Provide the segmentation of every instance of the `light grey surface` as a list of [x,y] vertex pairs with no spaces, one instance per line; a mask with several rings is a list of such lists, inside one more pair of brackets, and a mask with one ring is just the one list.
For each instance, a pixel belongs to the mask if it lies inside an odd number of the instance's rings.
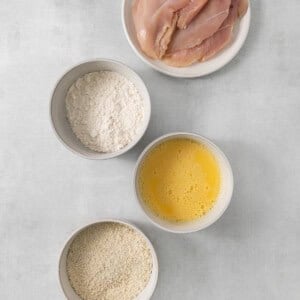
[[[0,9],[0,209],[0,299],[63,299],[57,277],[57,259],[65,240],[74,229],[102,217],[123,217],[135,222],[149,236],[157,250],[160,263],[159,283],[153,299],[191,300],[196,299],[214,300],[265,299],[300,299],[300,223],[299,219],[300,205],[300,99],[299,95],[300,75],[300,55],[299,22],[300,0],[291,0],[288,4],[278,1],[252,1],[252,24],[248,40],[241,52],[232,63],[217,73],[201,79],[181,80],[166,77],[148,68],[135,55],[128,45],[121,28],[120,1],[98,0],[52,0],[42,1],[0,0]],[[106,161],[88,161],[73,155],[58,142],[51,129],[48,117],[48,104],[51,91],[56,81],[71,64],[94,57],[108,57],[120,60],[130,65],[144,78],[152,96],[153,114],[149,129],[141,142],[129,153],[119,158]],[[187,235],[177,235],[164,232],[156,228],[147,221],[135,202],[131,176],[135,161],[145,145],[160,135],[175,130],[194,131],[210,138],[220,146],[231,160],[235,178],[235,190],[231,205],[220,221],[204,231]]]

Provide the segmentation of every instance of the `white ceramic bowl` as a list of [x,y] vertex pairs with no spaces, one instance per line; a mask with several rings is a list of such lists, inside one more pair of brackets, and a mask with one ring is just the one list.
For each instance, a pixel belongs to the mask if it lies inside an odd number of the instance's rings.
[[[176,233],[185,233],[194,232],[205,228],[217,221],[220,218],[227,208],[231,200],[233,189],[233,176],[231,167],[229,162],[225,155],[217,146],[207,139],[197,134],[181,132],[176,132],[174,133],[166,134],[153,141],[150,145],[147,146],[138,159],[134,173],[134,188],[136,197],[140,206],[152,223],[164,230]],[[221,173],[221,188],[216,202],[211,210],[207,214],[200,218],[191,222],[179,223],[169,222],[158,217],[146,206],[139,192],[138,185],[139,172],[140,166],[147,154],[154,148],[161,143],[167,140],[173,139],[176,138],[188,138],[199,142],[205,145],[209,149],[211,150],[218,162]]]
[[[85,158],[94,159],[106,159],[118,156],[128,151],[141,139],[147,128],[150,120],[151,110],[150,96],[144,83],[140,77],[131,69],[127,66],[119,62],[107,59],[96,59],[96,60],[84,62],[73,67],[65,73],[56,85],[52,94],[50,105],[50,118],[52,126],[59,140],[71,151]],[[145,113],[142,125],[134,140],[122,149],[118,151],[110,153],[101,153],[91,150],[82,144],[80,140],[74,134],[66,117],[65,99],[69,88],[77,79],[87,73],[94,72],[103,70],[114,71],[120,73],[131,81],[136,87],[140,93],[145,105]]]
[[140,48],[137,39],[131,12],[132,0],[123,0],[122,15],[123,26],[127,40],[137,55],[147,64],[158,71],[174,77],[189,78],[205,76],[218,70],[227,64],[235,57],[243,45],[248,34],[250,23],[250,4],[247,12],[236,27],[235,25],[234,37],[231,43],[219,53],[212,58],[204,62],[194,64],[190,66],[181,68],[173,67],[167,65],[161,61],[152,59],[145,55]]
[[66,261],[69,248],[72,242],[77,235],[83,230],[90,226],[101,223],[108,222],[123,224],[132,228],[136,231],[140,233],[145,240],[151,252],[153,264],[152,274],[148,283],[144,290],[140,293],[136,300],[146,300],[150,299],[156,287],[158,276],[158,262],[156,253],[153,246],[150,241],[145,235],[142,231],[135,226],[127,222],[119,220],[111,219],[104,219],[98,222],[89,224],[78,230],[74,232],[71,236],[67,241],[61,253],[59,260],[59,278],[62,289],[67,299],[74,300],[81,300],[81,298],[76,294],[69,281],[66,269]]

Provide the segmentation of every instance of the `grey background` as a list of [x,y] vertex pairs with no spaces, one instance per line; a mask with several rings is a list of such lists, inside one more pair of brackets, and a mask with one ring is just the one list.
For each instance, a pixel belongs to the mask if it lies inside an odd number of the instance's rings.
[[[122,31],[120,1],[98,0],[52,0],[42,1],[0,0],[0,253],[0,299],[63,299],[57,276],[58,255],[65,240],[74,229],[103,217],[120,217],[129,219],[141,227],[153,242],[158,254],[160,265],[159,283],[152,299],[203,299],[207,300],[224,299],[232,300],[245,299],[300,299],[300,226],[299,222],[300,204],[300,99],[299,94],[300,74],[299,1],[252,1],[252,22],[249,36],[243,49],[233,61],[219,72],[201,79],[188,80],[170,78],[152,70],[139,60],[129,46]],[[96,57],[116,58],[134,68],[144,79],[152,95],[153,117],[148,130],[142,141],[133,150],[119,158],[106,161],[91,161],[80,158],[69,152],[58,142],[51,129],[48,117],[49,98],[54,84],[66,69],[77,62]],[[149,142],[161,135],[175,130],[193,131],[209,137],[223,149],[231,161],[235,178],[235,187],[232,203],[222,218],[212,226],[201,232],[185,235],[170,234],[157,229],[147,221],[134,200],[131,174],[138,155]]]

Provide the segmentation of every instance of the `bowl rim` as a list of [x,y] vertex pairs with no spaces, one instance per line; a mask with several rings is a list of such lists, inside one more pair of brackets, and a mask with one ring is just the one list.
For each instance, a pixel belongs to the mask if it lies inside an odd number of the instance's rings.
[[[152,109],[151,98],[147,87],[144,81],[139,74],[126,64],[122,62],[113,59],[107,58],[91,58],[93,59],[83,60],[67,68],[63,73],[56,81],[51,91],[49,105],[49,117],[50,123],[52,130],[57,138],[64,147],[68,150],[80,157],[91,160],[105,160],[117,157],[129,151],[134,148],[144,135],[148,128],[151,119]],[[147,104],[150,109],[145,109],[145,117],[143,129],[137,137],[137,138],[123,148],[115,152],[109,153],[103,153],[88,149],[96,155],[91,157],[81,153],[68,145],[61,136],[58,132],[54,123],[53,118],[53,114],[52,109],[54,94],[59,84],[63,79],[66,75],[74,69],[88,63],[93,63],[95,62],[105,62],[109,63],[123,67],[129,71],[134,73],[135,75],[144,87],[146,93],[146,97],[142,97]]]
[[[70,244],[67,249],[67,244],[73,239],[82,231],[89,227],[94,225],[108,222],[109,223],[118,223],[123,225],[128,226],[138,232],[145,240],[150,250],[153,262],[152,273],[154,277],[153,286],[151,290],[149,290],[149,300],[153,294],[157,286],[159,269],[159,264],[156,251],[152,243],[142,230],[135,225],[131,222],[125,219],[113,218],[102,218],[97,221],[91,222],[72,231],[70,235],[65,240],[63,246],[59,252],[58,267],[58,277],[60,286],[63,293],[67,300],[69,299],[62,281],[61,275],[62,269],[61,271],[62,260],[64,252],[69,250]],[[141,293],[146,290],[144,289]],[[138,299],[139,294],[136,299]],[[150,282],[151,276],[149,280]]]
[[[224,214],[228,207],[232,199],[233,192],[234,188],[234,180],[232,168],[230,163],[227,157],[221,149],[217,145],[207,138],[203,136],[196,133],[190,132],[179,131],[165,134],[155,139],[147,145],[138,158],[135,165],[133,176],[133,183],[135,199],[138,205],[143,212],[146,216],[149,221],[157,227],[165,231],[178,234],[181,234],[197,232],[204,229],[208,227],[217,221]],[[138,171],[141,164],[147,153],[154,147],[159,144],[166,139],[174,137],[174,138],[184,136],[188,138],[197,139],[201,140],[210,145],[217,151],[219,156],[221,156],[225,163],[228,172],[230,185],[229,190],[228,198],[226,204],[217,216],[210,221],[205,224],[204,226],[200,226],[194,229],[172,229],[164,226],[156,222],[145,210],[142,204],[142,200],[139,195],[138,191],[137,182]]]
[[[128,30],[125,14],[125,6],[128,0],[123,0],[121,9],[122,13],[122,26],[127,40],[133,50],[138,57],[145,63],[152,68],[159,72],[172,77],[179,78],[198,78],[206,76],[215,72],[219,70],[232,61],[233,59],[239,52],[242,48],[247,38],[249,31],[251,20],[251,9],[250,0],[248,0],[248,9],[245,15],[242,17],[247,19],[246,20],[243,37],[242,36],[238,46],[236,50],[231,52],[227,59],[224,59],[220,64],[213,67],[208,71],[201,74],[181,74],[175,71],[173,72],[162,68],[152,63],[152,59],[145,56],[141,54],[139,50],[135,47]],[[172,68],[177,69],[181,69],[177,67]]]

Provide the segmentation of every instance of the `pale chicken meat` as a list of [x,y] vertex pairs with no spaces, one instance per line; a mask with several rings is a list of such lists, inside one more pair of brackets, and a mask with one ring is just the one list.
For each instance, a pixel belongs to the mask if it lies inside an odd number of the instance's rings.
[[178,67],[187,66],[197,61],[204,61],[212,57],[220,51],[232,40],[234,25],[239,17],[240,18],[247,12],[248,6],[248,0],[133,0],[132,13],[137,39],[143,52],[148,56],[154,59],[163,59],[167,64]]
[[239,6],[238,9],[238,13],[240,18],[242,18],[246,13],[248,9],[249,4],[248,0],[240,0]]
[[178,14],[179,11],[189,4],[190,0],[134,0],[133,2],[132,11],[133,19],[135,26],[137,37],[141,48],[145,54],[152,58],[161,58],[165,53],[173,33],[177,26]]
[[177,27],[181,29],[185,29],[190,23],[193,19],[200,11],[205,5],[208,1],[209,0],[190,0],[188,4],[182,9],[179,12],[179,16],[177,24]]
[[209,59],[215,55],[219,52],[231,42],[233,38],[233,32],[234,26],[239,18],[242,18],[246,12],[248,8],[248,0],[232,0],[232,2],[229,15],[220,28],[212,37],[204,41],[201,46],[200,53],[198,60],[205,61]]
[[204,7],[208,0],[133,0],[132,13],[138,40],[141,48],[149,57],[156,58],[161,58],[165,53],[169,44],[176,27],[182,28],[186,28],[203,7]]
[[202,43],[206,39],[213,35],[220,27],[228,15],[231,2],[230,0],[209,0],[208,2],[200,12],[189,25],[186,29],[182,30],[178,30],[175,32],[168,48],[167,54],[171,54],[175,52],[189,48],[192,48]]
[[165,62],[170,65],[180,67],[187,66],[197,61],[204,61],[212,57],[226,46],[232,39],[232,34],[234,25],[238,18],[241,18],[246,12],[248,8],[248,0],[232,0],[229,15],[214,35],[204,41],[199,45],[195,47],[179,51],[165,58]]

